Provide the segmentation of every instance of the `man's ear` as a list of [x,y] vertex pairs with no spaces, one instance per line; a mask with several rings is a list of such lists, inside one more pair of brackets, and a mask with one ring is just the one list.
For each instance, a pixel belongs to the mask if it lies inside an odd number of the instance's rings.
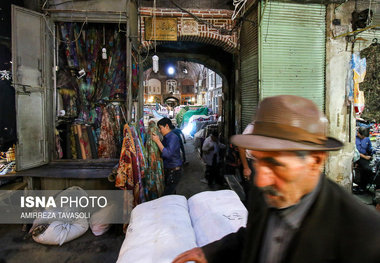
[[327,157],[327,152],[319,151],[313,151],[315,152],[311,152],[310,157],[312,157],[311,165],[313,169],[317,169],[320,170],[323,165],[324,164]]

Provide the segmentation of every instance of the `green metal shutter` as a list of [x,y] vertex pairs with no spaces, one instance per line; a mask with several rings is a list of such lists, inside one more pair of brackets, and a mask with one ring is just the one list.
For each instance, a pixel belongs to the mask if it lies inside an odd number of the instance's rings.
[[257,8],[248,15],[243,23],[241,31],[240,52],[241,77],[240,75],[241,83],[241,114],[242,130],[251,122],[254,114],[255,114],[258,102],[258,38],[257,15]]
[[260,99],[270,96],[283,94],[298,95],[313,100],[323,111],[324,107],[325,87],[325,19],[326,9],[324,5],[314,4],[300,4],[275,2],[269,1],[265,9],[264,8],[266,1],[262,1],[261,8],[264,12],[260,28]]

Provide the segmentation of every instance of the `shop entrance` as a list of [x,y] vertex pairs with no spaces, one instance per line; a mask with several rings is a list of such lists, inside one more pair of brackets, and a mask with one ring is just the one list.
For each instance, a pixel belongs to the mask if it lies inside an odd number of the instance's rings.
[[122,129],[126,121],[126,76],[125,72],[126,62],[126,45],[125,34],[121,33],[117,24],[98,24],[92,23],[88,24],[76,23],[57,23],[57,36],[60,41],[58,49],[57,94],[57,115],[55,138],[56,144],[55,159],[94,159],[103,158],[107,159],[119,157],[122,140]]

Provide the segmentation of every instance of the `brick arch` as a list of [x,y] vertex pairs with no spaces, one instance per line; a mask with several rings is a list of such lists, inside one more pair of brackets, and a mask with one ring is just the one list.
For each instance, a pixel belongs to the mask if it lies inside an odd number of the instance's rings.
[[[236,45],[227,39],[226,39],[219,35],[210,33],[201,33],[201,35],[199,36],[179,36],[177,41],[186,41],[200,43],[220,47],[225,51],[229,53],[234,53],[236,50]],[[145,50],[154,50],[154,42],[150,41],[143,41],[142,44]],[[162,41],[156,41],[156,47],[168,42]]]
[[[156,17],[166,17],[177,18],[177,41],[184,41],[195,42],[220,47],[227,52],[234,53],[237,48],[237,35],[236,31],[232,31],[231,34],[221,34],[219,29],[226,29],[223,31],[228,31],[233,29],[235,25],[235,21],[232,21],[231,18],[233,11],[229,10],[211,9],[189,9],[188,11],[190,12],[207,23],[198,22],[188,14],[177,10],[179,9],[159,8],[155,10]],[[150,50],[154,48],[154,41],[145,41],[145,30],[144,17],[152,17],[153,12],[152,8],[143,7],[139,9],[140,16],[143,18],[140,21],[140,27],[142,34],[142,45],[146,50]],[[194,31],[190,34],[181,29],[185,23],[192,24]],[[156,41],[156,46],[167,42],[165,41]]]

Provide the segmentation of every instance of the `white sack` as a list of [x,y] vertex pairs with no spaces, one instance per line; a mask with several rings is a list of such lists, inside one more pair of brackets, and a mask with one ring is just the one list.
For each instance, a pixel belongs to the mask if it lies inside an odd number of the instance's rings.
[[79,219],[72,223],[67,223],[60,221],[56,221],[52,222],[46,230],[41,234],[37,236],[33,236],[34,240],[39,243],[49,245],[61,245],[64,243],[68,242],[81,236],[86,232],[89,226],[87,219],[83,218]]
[[138,205],[132,211],[131,219],[127,231],[125,239],[123,243],[119,254],[118,263],[170,263],[179,254],[196,246],[195,237],[188,211],[187,201],[185,197],[177,195],[170,195]]
[[[49,224],[48,228],[42,233],[36,236],[33,236],[33,239],[37,242],[42,244],[53,245],[61,245],[79,237],[85,233],[89,227],[88,219],[84,218],[69,218],[66,220],[59,220],[40,218],[35,219],[32,227],[28,233],[32,233],[35,228],[40,225]],[[81,188],[77,186],[73,186],[69,188],[60,192],[55,198],[55,203],[60,203],[61,196],[88,196],[86,192]],[[64,206],[59,208],[51,207],[45,209],[44,211],[48,213],[55,214],[55,218],[59,217],[57,213],[80,212],[79,208],[71,207],[68,203]]]
[[104,233],[108,231],[111,225],[106,222],[112,222],[112,218],[114,217],[117,207],[115,204],[110,204],[103,208],[102,208],[93,214],[90,219],[90,227],[92,232],[95,236],[99,236],[104,234]]
[[197,241],[197,246],[203,246],[207,244],[220,239],[226,235],[237,231],[241,227],[245,227],[248,216],[248,212],[236,193],[231,190],[221,190],[219,191],[210,191],[202,192],[191,197],[188,201],[189,211]]

